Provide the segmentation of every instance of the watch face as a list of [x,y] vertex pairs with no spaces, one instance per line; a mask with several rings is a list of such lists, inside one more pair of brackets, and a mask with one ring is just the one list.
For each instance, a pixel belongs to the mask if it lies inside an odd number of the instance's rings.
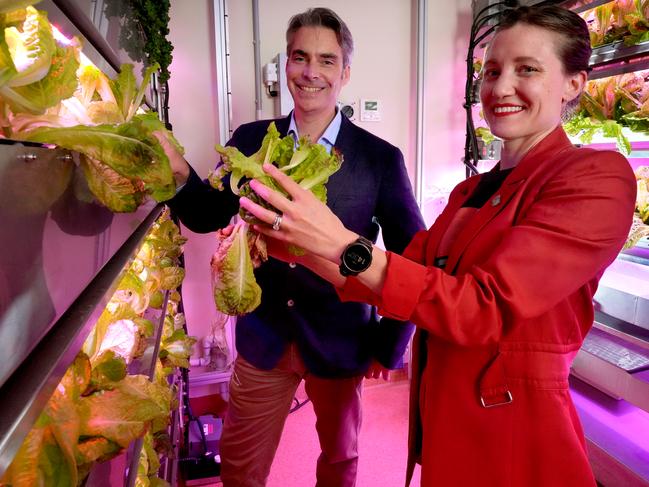
[[353,272],[360,272],[366,269],[371,262],[371,250],[361,244],[357,244],[350,246],[344,254],[344,264]]

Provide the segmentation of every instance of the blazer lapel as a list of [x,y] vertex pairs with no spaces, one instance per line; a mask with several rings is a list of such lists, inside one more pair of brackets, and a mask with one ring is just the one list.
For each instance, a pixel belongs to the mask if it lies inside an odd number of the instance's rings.
[[281,137],[285,137],[288,133],[288,131],[290,124],[291,115],[290,113],[287,117],[280,119],[275,120],[276,127]]
[[343,156],[343,160],[341,168],[330,177],[326,185],[327,189],[327,202],[328,206],[332,206],[340,194],[344,194],[347,186],[353,183],[352,178],[348,177],[357,162],[356,153],[358,148],[353,136],[354,126],[343,114],[340,129],[334,147],[341,152]]
[[456,239],[452,244],[446,264],[446,268],[449,273],[454,273],[457,264],[462,254],[470,242],[480,231],[487,224],[504,208],[513,196],[520,185],[524,180],[524,178],[517,178],[513,181],[511,177],[514,173],[512,172],[500,188],[481,209],[479,209],[475,216],[471,218],[466,226],[458,235]]

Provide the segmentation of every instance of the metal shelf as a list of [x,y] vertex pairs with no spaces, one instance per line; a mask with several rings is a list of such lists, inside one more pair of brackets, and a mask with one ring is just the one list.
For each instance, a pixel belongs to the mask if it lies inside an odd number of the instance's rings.
[[138,248],[150,227],[161,213],[164,205],[160,204],[153,208],[122,246],[102,268],[78,297],[32,351],[29,358],[20,365],[0,388],[0,397],[6,398],[3,404],[3,413],[0,417],[0,475],[9,466],[22,442],[58,384],[114,291],[123,270]]
[[560,5],[571,10],[577,13],[580,13],[614,1],[615,0],[595,0],[591,1],[577,0],[567,0]]
[[597,79],[637,71],[649,69],[649,42],[631,46],[625,46],[621,40],[616,42],[595,48],[590,59],[590,64],[593,69],[589,76],[589,79]]

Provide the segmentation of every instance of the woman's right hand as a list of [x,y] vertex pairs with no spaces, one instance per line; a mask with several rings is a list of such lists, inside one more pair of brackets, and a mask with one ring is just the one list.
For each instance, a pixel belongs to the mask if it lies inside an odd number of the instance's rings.
[[[240,206],[268,225],[259,224],[254,227],[259,232],[272,238],[298,247],[337,264],[343,251],[348,244],[356,239],[358,235],[347,229],[333,212],[310,192],[301,187],[293,180],[271,164],[265,164],[263,170],[284,188],[291,199],[254,180],[250,184],[255,193],[279,211],[279,213],[265,208],[244,197],[240,198]],[[278,215],[281,216],[281,223],[273,228]]]

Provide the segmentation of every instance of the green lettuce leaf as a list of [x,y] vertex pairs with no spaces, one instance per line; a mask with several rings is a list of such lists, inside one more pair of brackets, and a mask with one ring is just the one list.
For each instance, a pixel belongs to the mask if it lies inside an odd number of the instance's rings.
[[[30,141],[55,144],[81,153],[108,166],[118,174],[130,180],[136,189],[148,193],[157,201],[165,201],[175,196],[175,181],[167,157],[157,139],[152,133],[152,114],[135,116],[130,122],[118,125],[81,126],[58,128],[43,127],[24,134],[23,138]],[[122,194],[125,190],[121,189],[118,193]]]
[[6,103],[14,114],[25,112],[36,115],[43,114],[47,108],[55,106],[61,101],[72,96],[78,84],[76,73],[79,66],[79,46],[76,40],[66,43],[55,39],[46,14],[29,7],[25,9],[25,19],[19,27],[0,28],[0,99]]
[[2,0],[0,3],[0,14],[8,13],[16,10],[25,8],[38,3],[42,0]]
[[78,354],[73,363],[67,370],[59,386],[54,392],[32,429],[28,434],[2,479],[2,485],[24,486],[41,485],[60,487],[74,486],[78,483],[77,462],[77,444],[80,428],[80,419],[77,412],[76,403],[89,382],[90,368],[88,357],[83,354]]
[[100,392],[80,398],[78,406],[81,423],[80,432],[81,437],[104,437],[125,449],[135,439],[143,435],[148,429],[152,421],[159,417],[168,417],[169,409],[161,408],[159,397],[166,397],[170,394],[169,390],[155,383],[150,382],[147,377],[138,375],[126,377],[116,385],[115,389]]
[[108,166],[93,158],[82,155],[80,158],[80,164],[88,185],[88,187],[99,202],[114,212],[134,212],[144,200],[146,193],[138,190],[129,179],[121,175]]

